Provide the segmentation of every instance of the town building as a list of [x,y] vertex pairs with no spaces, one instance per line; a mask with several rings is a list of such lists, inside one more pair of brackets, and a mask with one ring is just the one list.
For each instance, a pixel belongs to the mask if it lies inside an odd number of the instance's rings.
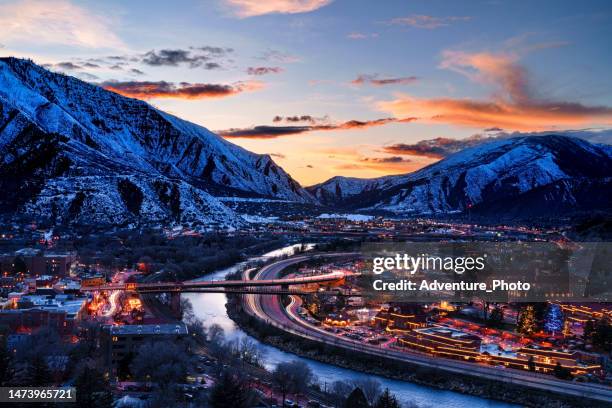
[[50,293],[29,295],[14,293],[11,299],[12,305],[17,308],[0,310],[0,325],[7,325],[12,333],[30,333],[41,328],[51,328],[57,330],[59,334],[66,335],[72,333],[79,321],[84,317],[86,310],[87,298],[55,293],[53,289],[49,289]]
[[426,325],[426,314],[421,306],[416,304],[401,304],[393,305],[381,309],[374,318],[372,322],[375,327],[392,332],[409,332],[413,329],[425,327]]
[[117,365],[128,355],[135,352],[148,339],[171,341],[187,336],[188,332],[187,326],[183,323],[178,323],[174,324],[156,324],[134,325],[110,325],[103,328],[101,336],[101,348],[104,354],[105,362],[113,371],[116,374]]

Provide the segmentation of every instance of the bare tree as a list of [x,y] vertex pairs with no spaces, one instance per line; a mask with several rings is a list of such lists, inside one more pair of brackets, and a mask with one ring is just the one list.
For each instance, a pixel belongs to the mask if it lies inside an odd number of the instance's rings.
[[353,381],[353,387],[361,389],[366,397],[370,405],[373,405],[382,391],[381,383],[377,380],[373,378],[369,377],[366,377],[354,380]]
[[312,371],[308,365],[301,361],[295,360],[290,362],[285,362],[278,364],[272,375],[272,381],[279,389],[282,394],[283,402],[284,407],[287,394],[299,394],[304,392],[313,380],[313,375]]
[[130,367],[132,372],[136,378],[153,382],[160,384],[170,384],[179,382],[185,379],[188,369],[190,359],[185,349],[181,344],[165,341],[145,342],[139,349]]
[[333,399],[336,407],[341,407],[348,396],[354,388],[350,383],[343,381],[337,380],[332,383],[329,391]]

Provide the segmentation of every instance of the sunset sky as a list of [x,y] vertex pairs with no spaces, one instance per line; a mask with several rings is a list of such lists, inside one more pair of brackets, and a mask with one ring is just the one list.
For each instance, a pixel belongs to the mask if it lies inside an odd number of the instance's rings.
[[156,107],[203,126],[254,152],[272,154],[275,161],[305,186],[336,176],[372,177],[414,171],[482,138],[513,132],[539,132],[553,130],[612,128],[612,47],[612,1],[545,1],[475,0],[471,1],[259,0],[136,1],[0,0],[0,54],[32,58],[35,62],[132,97],[144,99]]

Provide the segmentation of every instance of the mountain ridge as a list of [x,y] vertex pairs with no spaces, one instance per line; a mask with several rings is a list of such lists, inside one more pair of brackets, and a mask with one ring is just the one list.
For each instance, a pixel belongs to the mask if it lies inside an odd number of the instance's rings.
[[304,188],[273,161],[269,155],[258,155],[233,144],[202,127],[159,110],[140,100],[128,98],[68,76],[50,72],[28,60],[0,57],[0,189],[5,192],[0,198],[0,212],[20,212],[58,222],[124,224],[139,221],[195,223],[213,228],[234,228],[245,224],[244,218],[216,197],[243,197],[266,198],[344,211],[383,212],[398,216],[446,216],[471,212],[497,217],[501,214],[539,217],[552,207],[561,212],[611,210],[612,146],[594,144],[574,137],[554,135],[500,138],[460,151],[415,172],[369,179],[336,176],[323,183]]
[[[543,187],[555,185],[564,192],[558,197],[565,197],[564,211],[572,211],[571,201],[577,209],[589,207],[580,196],[576,197],[575,192],[584,188],[580,182],[600,187],[608,196],[612,196],[610,180],[612,173],[612,146],[593,144],[578,138],[551,134],[547,136],[529,136],[499,139],[463,150],[435,163],[411,173],[370,179],[362,179],[335,177],[317,185],[306,187],[312,194],[326,204],[349,210],[373,211],[379,210],[401,215],[429,216],[462,213],[468,210],[488,214],[493,208],[510,213],[512,209],[499,205],[499,200],[509,202],[534,190],[541,191],[540,208],[548,202]],[[610,208],[602,197],[596,207]]]
[[[24,205],[29,195],[47,197],[52,191],[44,191],[48,181],[53,179],[57,208],[70,208],[70,202],[81,177],[106,177],[106,187],[98,191],[100,199],[105,193],[117,195],[119,176],[141,177],[148,180],[146,190],[150,189],[155,178],[173,183],[179,191],[200,191],[196,195],[218,209],[225,207],[206,191],[221,191],[226,195],[251,195],[311,203],[316,200],[275,163],[269,155],[257,155],[225,140],[203,127],[183,120],[155,108],[142,101],[125,97],[72,77],[50,72],[28,60],[0,57],[0,151],[2,163],[3,188],[24,193],[24,198],[15,193],[0,199],[0,207],[14,210],[16,205]],[[132,218],[126,204],[112,208],[123,215],[122,219]],[[31,204],[25,210],[43,213]],[[161,204],[164,200],[156,190],[156,200]],[[65,187],[63,192],[56,191],[61,184]],[[158,209],[170,216],[170,208],[162,211]],[[114,181],[110,182],[109,173],[114,175]],[[183,201],[185,208],[194,206]],[[153,202],[155,197],[145,194]],[[93,183],[101,188],[103,183]],[[54,182],[62,178],[64,183]]]

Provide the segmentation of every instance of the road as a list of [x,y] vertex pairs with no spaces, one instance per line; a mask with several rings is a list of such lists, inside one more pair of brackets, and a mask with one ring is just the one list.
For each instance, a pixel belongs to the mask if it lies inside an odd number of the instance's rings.
[[[296,296],[291,296],[291,302],[287,309],[283,308],[280,296],[272,295],[263,296],[255,294],[248,294],[243,296],[243,306],[246,312],[273,326],[290,333],[309,340],[328,344],[365,354],[402,361],[408,363],[448,371],[462,376],[468,373],[473,376],[496,380],[565,395],[587,398],[607,402],[612,402],[612,388],[596,384],[570,382],[557,379],[551,376],[506,368],[499,368],[482,364],[464,362],[428,356],[409,352],[386,349],[335,335],[302,320],[296,313],[300,300]],[[280,261],[263,267],[251,278],[255,280],[267,280],[278,279],[285,268],[291,265],[310,259],[313,255],[305,255]],[[346,256],[351,254],[334,253],[328,256],[335,257]],[[243,280],[249,279],[248,274],[243,274]]]
[[116,291],[112,291],[108,299],[109,307],[102,315],[105,317],[111,317],[118,311],[119,307],[118,302],[121,291],[115,290]]

